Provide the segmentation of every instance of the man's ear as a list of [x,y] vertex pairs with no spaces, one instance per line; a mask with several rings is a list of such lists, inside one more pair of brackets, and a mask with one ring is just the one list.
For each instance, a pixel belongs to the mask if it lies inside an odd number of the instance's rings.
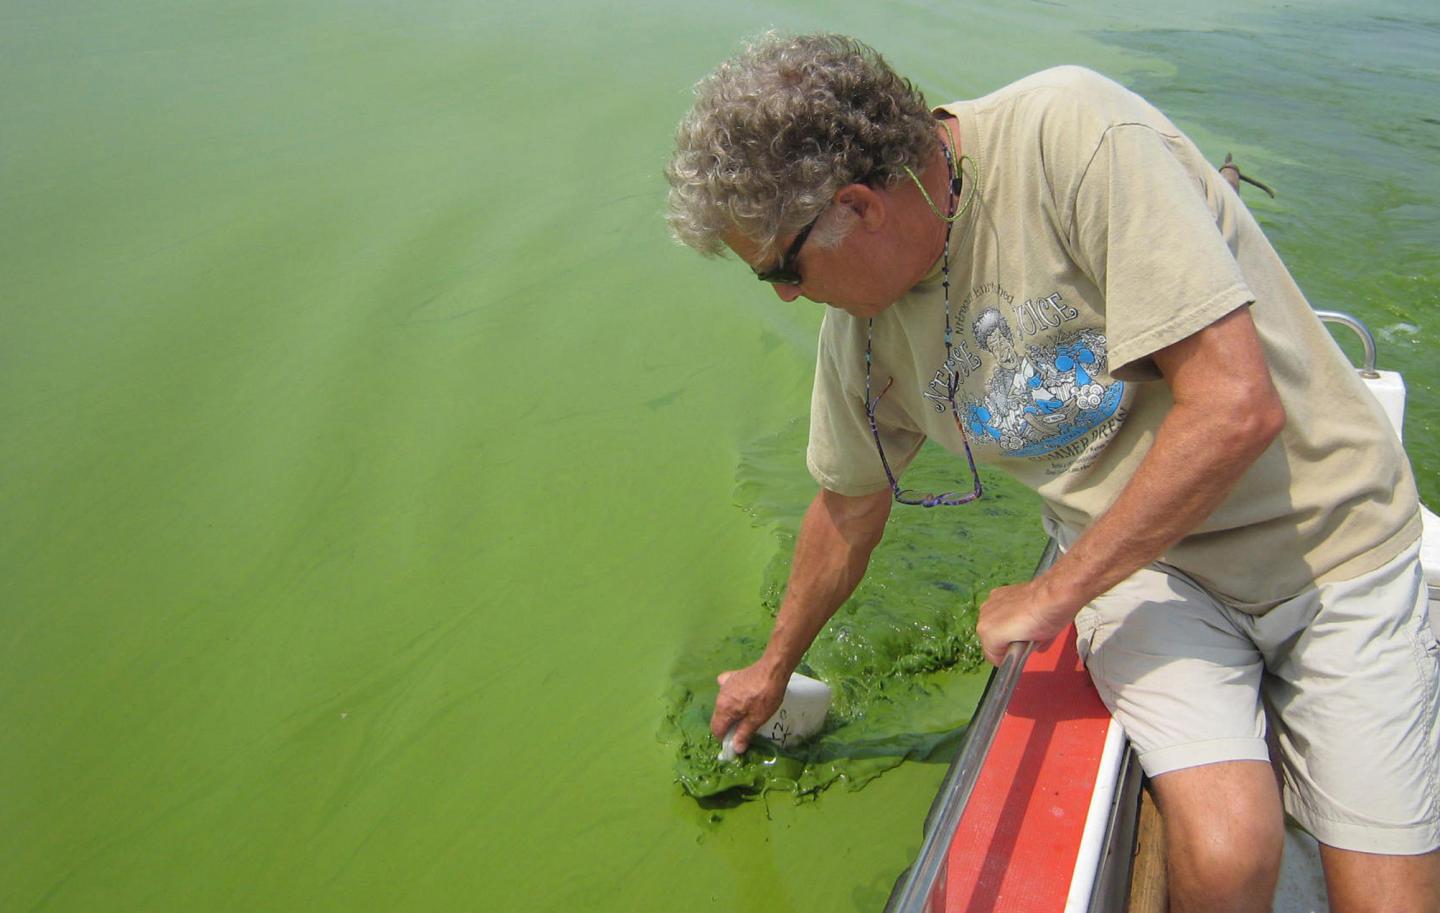
[[869,231],[875,231],[885,224],[887,216],[886,203],[883,197],[872,188],[865,184],[853,183],[842,187],[836,192],[835,201],[837,205],[843,206],[851,211],[859,224]]

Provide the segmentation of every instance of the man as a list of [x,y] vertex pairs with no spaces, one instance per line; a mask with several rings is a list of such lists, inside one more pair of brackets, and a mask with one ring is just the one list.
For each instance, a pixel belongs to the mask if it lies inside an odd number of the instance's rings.
[[[700,82],[670,165],[670,225],[677,238],[709,255],[732,251],[787,301],[803,296],[825,305],[812,404],[808,467],[821,486],[802,523],[788,588],[765,652],[752,666],[723,674],[711,729],[744,750],[754,729],[778,707],[787,678],[815,636],[860,580],[895,500],[928,506],[966,504],[981,493],[971,454],[1035,488],[1064,555],[1034,582],[995,589],[981,607],[977,633],[992,664],[1013,641],[1048,641],[1073,622],[1091,678],[1138,748],[1166,822],[1173,910],[1269,910],[1283,841],[1282,804],[1265,746],[1267,704],[1278,732],[1285,809],[1320,839],[1333,910],[1440,910],[1436,641],[1428,625],[1418,564],[1419,506],[1403,450],[1233,190],[1165,116],[1118,85],[1077,67],[1050,69],[981,99],[929,110],[920,94],[862,43],[825,35],[765,38]],[[956,490],[935,494],[905,490],[897,479],[927,437],[957,454]]]

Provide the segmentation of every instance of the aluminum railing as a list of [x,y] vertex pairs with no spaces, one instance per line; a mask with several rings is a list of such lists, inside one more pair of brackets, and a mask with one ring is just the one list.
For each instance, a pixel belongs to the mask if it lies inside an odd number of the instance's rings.
[[[967,730],[961,750],[952,762],[926,820],[923,841],[915,862],[899,880],[885,909],[887,913],[924,913],[943,869],[956,828],[963,815],[998,729],[1034,644],[1027,642],[1011,644],[1000,666],[995,670]],[[1059,551],[1053,539],[1043,553],[1035,571],[1037,576],[1050,566]]]

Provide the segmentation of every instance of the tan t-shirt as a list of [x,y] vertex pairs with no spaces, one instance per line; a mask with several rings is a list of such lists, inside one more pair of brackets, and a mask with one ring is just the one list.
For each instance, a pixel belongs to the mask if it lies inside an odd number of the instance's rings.
[[[1136,469],[1173,401],[1150,356],[1248,303],[1288,420],[1281,436],[1242,477],[1230,498],[1163,558],[1239,609],[1257,612],[1320,581],[1349,578],[1383,564],[1419,535],[1418,500],[1408,462],[1377,405],[1313,312],[1245,206],[1189,140],[1156,109],[1123,87],[1080,67],[1059,67],[1031,76],[985,97],[944,107],[957,118],[964,155],[965,192],[977,198],[950,234],[952,343],[948,359],[944,342],[945,312],[939,270],[873,321],[874,393],[896,378],[876,410],[886,454],[898,475],[928,437],[962,455],[962,439],[946,398],[950,383],[976,459],[999,467],[1040,493],[1054,520],[1082,530],[1111,504]],[[821,327],[807,464],[820,485],[843,494],[867,494],[887,487],[864,407],[866,321],[830,308]],[[961,488],[968,474],[962,462],[954,475]]]

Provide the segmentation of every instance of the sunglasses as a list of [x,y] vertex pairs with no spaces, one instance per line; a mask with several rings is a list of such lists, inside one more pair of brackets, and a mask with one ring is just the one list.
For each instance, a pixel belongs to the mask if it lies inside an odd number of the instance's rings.
[[889,481],[895,501],[903,504],[928,508],[938,506],[958,506],[974,502],[983,496],[983,486],[954,397],[955,389],[951,390],[948,398],[952,415],[960,434],[972,479],[972,488],[968,491],[954,490],[937,493],[930,493],[908,488],[902,488],[889,463],[884,451],[876,417],[876,410],[881,400],[895,382],[893,376],[876,397],[870,399],[870,363],[867,356],[866,395],[866,411],[873,437],[882,466]]
[[804,281],[795,263],[800,251],[824,210],[819,214],[797,234],[787,250],[775,267],[763,271],[755,270],[756,279],[766,283],[798,286]]
[[[901,487],[884,452],[876,414],[879,403],[894,383],[893,375],[877,396],[871,397],[872,383],[872,344],[874,319],[867,322],[865,361],[865,393],[864,404],[871,431],[881,463],[891,487],[894,499],[900,503],[929,508],[937,506],[958,506],[974,502],[983,496],[983,486],[973,455],[955,397],[959,390],[959,376],[952,373],[947,384],[947,400],[963,445],[972,479],[972,487],[969,491],[953,490],[940,493],[929,493]],[[950,350],[950,326],[947,312],[946,331],[947,360]]]

